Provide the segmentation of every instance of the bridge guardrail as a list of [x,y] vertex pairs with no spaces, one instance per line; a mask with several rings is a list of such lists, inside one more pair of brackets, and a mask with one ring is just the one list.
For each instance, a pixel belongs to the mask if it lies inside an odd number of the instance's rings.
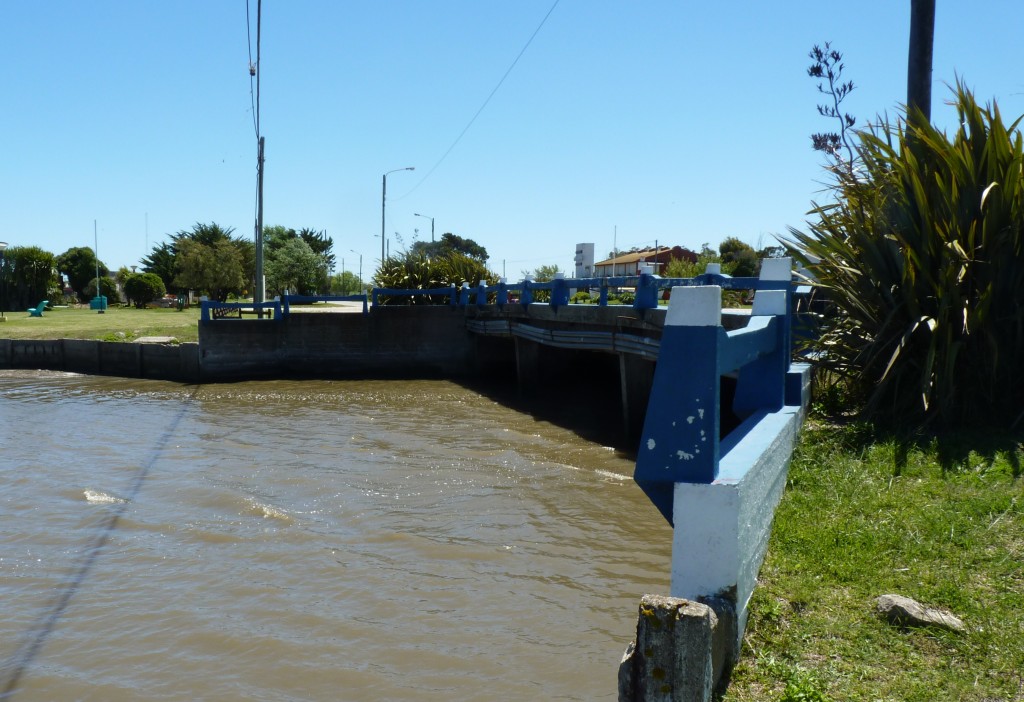
[[355,301],[363,303],[363,313],[368,314],[368,306],[374,309],[383,304],[383,297],[443,297],[447,305],[454,307],[476,307],[516,305],[526,306],[535,303],[538,291],[549,292],[548,304],[554,308],[570,304],[570,290],[598,289],[597,306],[609,306],[610,291],[620,289],[632,289],[634,293],[633,309],[655,309],[666,292],[678,287],[715,285],[724,290],[786,290],[792,293],[794,285],[790,280],[768,280],[762,277],[731,277],[711,269],[707,273],[691,278],[664,278],[651,274],[598,278],[565,278],[560,275],[551,281],[538,282],[527,279],[514,283],[503,281],[490,286],[481,280],[475,287],[464,281],[461,287],[451,286],[427,289],[372,288],[369,292],[359,295],[340,296],[328,295],[285,295],[278,300],[261,303],[202,301],[202,321],[215,321],[241,317],[246,314],[255,314],[258,319],[275,320],[290,314],[290,305],[337,301]]

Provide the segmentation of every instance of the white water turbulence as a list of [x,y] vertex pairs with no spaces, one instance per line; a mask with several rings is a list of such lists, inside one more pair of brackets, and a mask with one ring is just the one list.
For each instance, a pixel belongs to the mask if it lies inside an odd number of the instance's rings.
[[444,381],[275,381],[202,386],[21,371],[0,371],[0,602],[0,701],[57,700],[614,700],[618,662],[635,629],[637,604],[644,593],[668,594],[672,531],[630,478],[633,462],[614,451],[499,404],[475,390]]

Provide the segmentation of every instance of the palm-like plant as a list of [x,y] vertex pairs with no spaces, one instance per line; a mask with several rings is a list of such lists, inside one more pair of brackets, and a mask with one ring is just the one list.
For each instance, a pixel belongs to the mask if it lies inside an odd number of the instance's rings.
[[954,93],[961,126],[952,139],[932,126],[919,110],[911,109],[906,121],[860,132],[858,175],[837,175],[835,204],[813,207],[817,219],[806,232],[790,230],[796,242],[790,252],[805,264],[834,305],[817,344],[824,366],[864,393],[867,410],[876,416],[901,418],[915,423],[936,420],[940,423],[992,421],[1005,426],[1022,421],[1024,406],[1024,143],[1016,121],[1006,128],[995,104],[982,108],[960,81]]
[[[395,289],[433,289],[461,285],[463,281],[475,286],[480,279],[494,285],[497,279],[481,261],[457,251],[452,251],[439,256],[432,257],[420,252],[412,252],[388,258],[375,276],[374,283],[379,287]],[[381,304],[446,304],[450,299],[446,294],[425,296],[397,297],[382,296]]]

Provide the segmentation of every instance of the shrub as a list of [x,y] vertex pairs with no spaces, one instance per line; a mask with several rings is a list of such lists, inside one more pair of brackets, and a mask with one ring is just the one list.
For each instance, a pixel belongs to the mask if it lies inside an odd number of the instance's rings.
[[[475,287],[480,280],[485,280],[489,286],[497,282],[497,277],[487,269],[483,262],[459,252],[454,252],[432,257],[416,251],[402,255],[388,258],[377,272],[373,282],[377,287],[397,289],[429,289],[455,286],[459,288],[464,281]],[[381,304],[448,304],[450,297],[445,295],[381,297]]]
[[905,120],[859,132],[859,168],[850,174],[836,173],[835,204],[813,207],[817,219],[806,232],[790,230],[797,244],[788,248],[809,270],[833,304],[817,346],[823,366],[865,393],[867,412],[874,417],[917,423],[993,422],[1004,427],[1019,423],[1024,415],[1024,205],[1024,161],[1019,121],[1006,128],[995,104],[982,108],[960,81],[955,90],[960,127],[951,139],[928,123],[919,111],[912,111]]
[[166,289],[162,279],[156,273],[133,273],[126,277],[124,285],[124,292],[131,302],[139,309],[145,308],[147,304],[163,297],[166,293]]

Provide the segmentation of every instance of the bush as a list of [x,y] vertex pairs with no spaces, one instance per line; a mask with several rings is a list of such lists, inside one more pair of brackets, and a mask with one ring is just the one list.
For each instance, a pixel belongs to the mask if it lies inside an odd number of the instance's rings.
[[134,273],[128,275],[125,280],[124,287],[125,294],[135,307],[140,309],[145,308],[147,304],[163,297],[166,293],[166,289],[162,279],[154,273]]
[[[454,286],[460,287],[464,281],[475,287],[481,279],[491,286],[497,282],[497,277],[479,260],[458,252],[453,252],[433,257],[417,252],[388,258],[377,272],[373,282],[377,287],[397,289],[430,289]],[[381,304],[448,304],[450,297],[446,294],[440,295],[420,296],[381,297]]]
[[1004,427],[1019,424],[1024,416],[1024,222],[1024,160],[1019,120],[1007,129],[995,105],[982,107],[960,82],[955,91],[960,127],[951,140],[915,110],[905,120],[860,132],[859,167],[851,174],[836,173],[836,203],[813,208],[817,219],[806,233],[791,229],[797,243],[789,251],[807,267],[833,304],[817,346],[824,367],[863,392],[869,416],[911,423],[993,423]]
[[[120,302],[121,297],[118,291],[115,281],[108,277],[102,275],[100,282],[101,295],[107,297],[108,304],[112,304]],[[87,302],[97,296],[96,289],[96,280],[95,276],[86,286],[82,292]]]

